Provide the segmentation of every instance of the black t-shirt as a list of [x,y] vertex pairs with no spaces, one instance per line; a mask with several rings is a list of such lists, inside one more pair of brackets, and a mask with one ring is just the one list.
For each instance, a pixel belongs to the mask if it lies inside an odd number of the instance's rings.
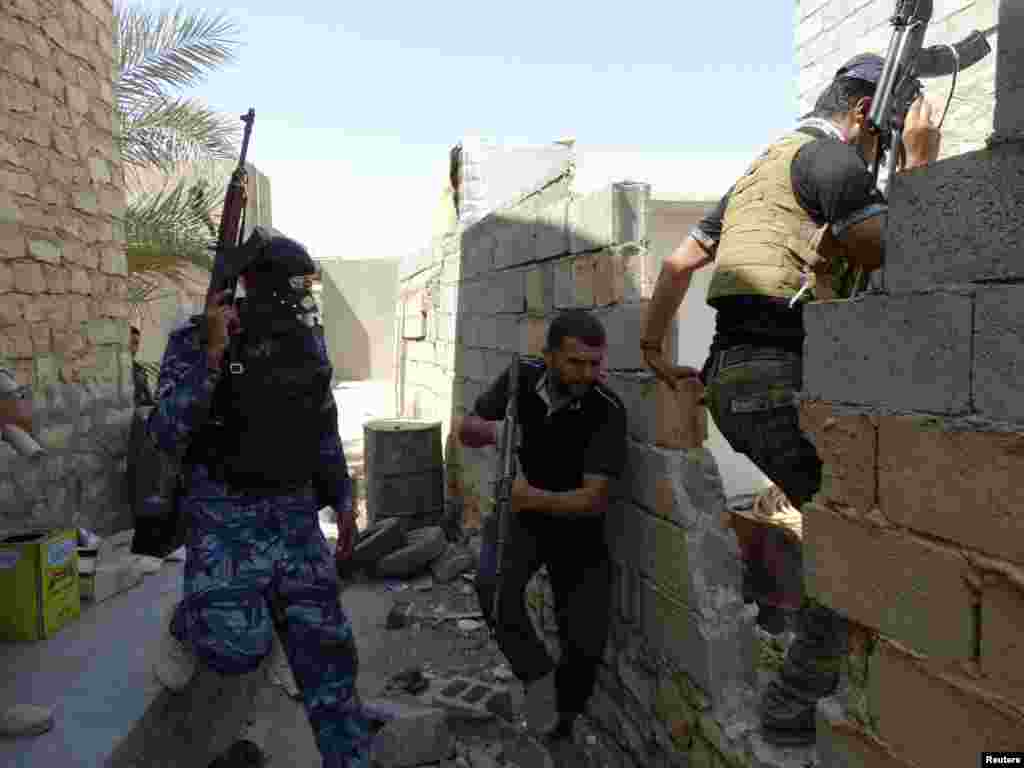
[[[817,225],[831,224],[834,236],[840,237],[847,228],[869,217],[885,213],[887,209],[883,198],[876,188],[866,162],[857,149],[819,128],[805,126],[797,129],[816,138],[798,150],[791,165],[791,182],[797,200]],[[780,347],[798,353],[802,351],[804,332],[802,303],[790,308],[786,299],[753,295],[722,297],[711,302],[717,312],[713,350],[744,344]],[[732,187],[690,233],[710,254],[714,254],[722,233],[722,222]]]
[[[585,473],[615,478],[624,471],[627,444],[625,407],[617,395],[603,384],[597,384],[584,395],[551,412],[542,394],[546,366],[541,359],[520,357],[517,409],[521,432],[520,463],[527,481],[535,487],[552,492],[566,492],[581,488]],[[474,412],[483,419],[496,420],[504,418],[508,400],[509,370],[507,370],[475,401]]]

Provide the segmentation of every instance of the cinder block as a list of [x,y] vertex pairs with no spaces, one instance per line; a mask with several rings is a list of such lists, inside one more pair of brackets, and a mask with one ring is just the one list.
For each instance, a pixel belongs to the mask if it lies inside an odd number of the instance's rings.
[[832,768],[916,768],[895,755],[888,746],[846,717],[841,704],[834,696],[819,700],[816,712],[816,745],[820,765]]
[[535,208],[527,202],[513,208],[501,210],[484,220],[483,224],[491,227],[496,243],[493,268],[501,269],[526,263],[536,258],[535,241]]
[[623,243],[643,241],[647,236],[647,220],[650,195],[650,185],[636,182],[619,182],[585,196],[573,199],[569,207],[569,223],[570,249],[572,253],[584,253]]
[[986,286],[978,292],[975,298],[974,343],[974,403],[979,414],[996,419],[1015,422],[1024,422],[1024,285]]
[[549,323],[543,318],[527,315],[518,318],[519,343],[518,348],[519,353],[525,355],[540,356],[543,352],[546,342],[546,334]]
[[547,263],[528,267],[524,274],[525,286],[526,311],[542,315],[551,312],[554,307],[554,285],[555,277],[553,264]]
[[631,438],[642,443],[654,443],[656,431],[656,414],[651,405],[653,401],[656,387],[654,375],[650,373],[611,371],[606,382],[621,398],[626,409],[628,431]]
[[479,320],[481,316],[468,313],[459,315],[457,322],[457,332],[461,340],[462,344],[468,347],[480,347],[480,324]]
[[680,380],[675,390],[670,389],[667,384],[658,380],[655,387],[655,422],[657,426],[655,437],[655,444],[661,447],[673,449],[687,449],[700,447],[707,438],[706,410],[702,403],[703,397],[703,386],[698,380]]
[[520,322],[521,316],[509,314],[495,315],[496,335],[496,349],[503,351],[507,353],[514,352],[518,352],[520,343]]
[[1024,487],[1021,482],[1024,471],[1024,432],[983,432],[971,430],[969,425],[950,423],[927,417],[883,417],[879,425],[879,497],[882,511],[894,523],[1020,563],[1024,563]]
[[594,285],[594,302],[599,306],[627,302],[636,302],[651,298],[660,266],[658,254],[640,244],[629,243],[608,248],[596,254]]
[[592,254],[567,258],[554,262],[554,305],[556,309],[589,308],[594,307],[594,278],[595,260]]
[[810,303],[804,309],[807,334],[805,343],[804,392],[809,399],[884,406],[888,408],[949,413],[966,412],[970,401],[972,298],[950,293],[902,296],[868,295],[853,301],[829,301]]
[[626,471],[616,484],[614,490],[615,497],[632,501],[663,518],[685,527],[695,526],[701,518],[717,518],[724,508],[725,500],[723,486],[716,462],[710,452],[703,448],[686,451],[673,451],[630,440]]
[[1024,582],[1020,581],[1021,573],[1003,567],[996,571],[990,570],[985,573],[981,604],[981,643],[980,666],[987,679],[986,686],[994,688],[1019,706],[1024,707],[1024,666],[1020,663],[1024,654]]
[[618,278],[622,272],[622,252],[616,249],[606,249],[597,253],[594,258],[593,297],[595,306],[605,306],[623,302],[622,284]]
[[512,362],[513,358],[512,353],[498,350],[489,350],[485,352],[486,378],[488,383],[492,382],[508,369]]
[[[644,330],[649,302],[643,302],[617,305],[594,312],[605,326],[608,346],[608,368],[612,370],[648,370],[639,346]],[[678,336],[673,323],[666,335],[665,344],[665,360],[675,361],[678,356]]]
[[800,406],[800,426],[814,444],[823,463],[821,496],[830,501],[866,512],[874,508],[877,490],[877,428],[873,417],[826,403],[803,401]]
[[460,251],[462,255],[461,272],[463,277],[470,278],[485,274],[494,268],[498,242],[493,228],[490,224],[489,219],[485,219],[464,230],[461,237]]
[[568,229],[569,198],[564,198],[558,201],[537,210],[534,221],[534,258],[540,260],[564,255],[570,252],[570,241]]
[[463,354],[461,359],[462,367],[458,374],[475,381],[488,381],[488,376],[486,358],[483,349],[467,348]]
[[[900,756],[918,766],[942,765],[946,766],[975,765],[983,751],[1012,751],[1021,749],[1024,719],[1020,711],[980,694],[975,686],[952,671],[938,669],[888,640],[882,639],[875,654],[869,679],[869,695],[874,711],[878,713],[879,736]],[[922,716],[921,705],[927,703],[926,716]]]
[[998,279],[1018,279],[1024,276],[1024,263],[1019,257],[1024,241],[1024,146],[1005,145],[951,157],[895,177],[890,195],[884,280],[886,289],[893,292],[920,291],[939,285]]
[[967,584],[968,566],[958,549],[940,546],[893,528],[885,528],[849,518],[834,510],[811,502],[805,509],[803,523],[805,586],[807,593],[861,624],[878,630],[934,658],[969,660],[974,652],[975,629],[972,624],[974,598]]
[[1003,0],[999,4],[999,31],[996,55],[996,101],[994,119],[994,133],[997,138],[1020,138],[1024,133],[1024,59],[1021,55],[1019,42],[1024,36],[1024,10],[1019,3]]
[[487,312],[518,313],[525,311],[525,289],[524,270],[518,269],[508,269],[494,273],[489,282],[487,297],[490,306]]
[[493,349],[497,348],[497,315],[485,315],[476,316],[475,323],[478,327],[477,334],[477,346],[486,349]]
[[713,538],[722,534],[710,530],[709,526],[718,524],[707,520],[696,526],[687,529],[654,515],[635,505],[621,505],[606,516],[606,533],[613,559],[628,563],[658,587],[674,598],[686,603],[693,610],[700,612],[709,590],[715,588],[740,589],[742,579],[738,548],[731,551]]
[[[722,619],[716,622],[703,621],[683,604],[644,578],[638,588],[638,624],[653,652],[665,654],[718,704],[723,703],[726,688],[732,683],[742,683],[745,679],[744,661],[751,628],[737,619]],[[743,602],[738,594],[733,596],[730,607],[740,611]]]

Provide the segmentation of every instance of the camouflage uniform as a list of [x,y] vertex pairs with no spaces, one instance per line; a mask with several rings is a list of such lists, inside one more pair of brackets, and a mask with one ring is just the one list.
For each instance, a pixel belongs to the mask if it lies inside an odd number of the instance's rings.
[[[184,596],[172,619],[171,633],[208,666],[224,674],[241,674],[255,669],[270,652],[275,623],[278,627],[326,768],[360,768],[368,765],[368,727],[355,686],[358,661],[351,625],[340,604],[333,557],[319,527],[318,508],[329,503],[339,510],[351,507],[351,485],[338,432],[336,407],[332,397],[324,406],[319,463],[312,487],[294,495],[252,496],[230,489],[203,465],[193,466],[181,505],[188,525]],[[205,352],[195,319],[170,335],[158,382],[157,403],[147,425],[159,448],[178,455],[208,416],[212,396],[221,374],[208,369]],[[323,336],[309,336],[325,359]]]

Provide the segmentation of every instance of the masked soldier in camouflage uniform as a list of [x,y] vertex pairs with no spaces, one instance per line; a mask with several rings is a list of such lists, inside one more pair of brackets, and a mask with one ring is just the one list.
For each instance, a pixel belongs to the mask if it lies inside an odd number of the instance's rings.
[[[878,146],[865,124],[884,63],[880,57],[864,53],[847,62],[796,129],[768,147],[662,267],[648,317],[647,336],[640,342],[648,364],[671,385],[680,377],[700,376],[705,383],[708,408],[717,426],[733,448],[751,459],[799,508],[813,497],[821,485],[821,463],[812,444],[800,431],[796,395],[802,385],[803,305],[807,300],[830,298],[844,264],[870,271],[882,264],[887,207],[868,168]],[[846,621],[826,607],[803,598],[802,564],[799,550],[783,569],[768,561],[768,552],[745,552],[747,598],[756,600],[765,614],[792,600],[799,607],[795,636],[779,678],[765,692],[760,705],[764,739],[780,746],[815,742],[815,702],[834,690],[847,641]],[[706,300],[717,311],[716,333],[704,371],[668,364],[661,356],[662,337],[686,293],[693,271],[714,261],[715,269]],[[934,161],[938,147],[938,129],[932,126],[930,105],[920,100],[910,109],[905,128],[906,169]]]
[[[226,269],[228,276],[239,275],[246,297],[235,303],[217,291],[208,296],[205,317],[194,318],[170,336],[159,376],[156,406],[148,421],[148,430],[161,450],[183,457],[185,483],[180,502],[187,528],[184,600],[172,611],[155,673],[168,689],[181,690],[194,675],[197,660],[223,674],[241,674],[256,669],[270,652],[275,626],[280,633],[326,768],[361,768],[368,765],[368,729],[356,691],[357,652],[350,623],[339,603],[335,561],[319,528],[318,509],[329,504],[338,512],[341,558],[350,554],[354,527],[350,480],[338,433],[337,412],[330,385],[332,372],[310,287],[316,266],[302,245],[269,229],[258,228],[246,244],[223,258],[235,260]],[[260,765],[264,760],[255,745],[241,740],[214,765]]]

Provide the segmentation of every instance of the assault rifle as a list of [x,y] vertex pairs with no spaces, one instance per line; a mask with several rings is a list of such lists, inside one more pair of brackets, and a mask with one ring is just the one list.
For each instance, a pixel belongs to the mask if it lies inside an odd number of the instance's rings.
[[877,184],[881,155],[888,149],[887,171],[889,180],[893,177],[899,159],[903,152],[902,137],[906,116],[910,107],[923,91],[919,78],[930,78],[953,75],[953,82],[939,126],[944,120],[954,93],[958,71],[971,67],[992,51],[986,38],[995,28],[984,32],[974,31],[956,44],[943,44],[921,48],[933,11],[933,0],[897,0],[895,13],[890,20],[893,30],[882,73],[867,121],[868,129],[879,137],[879,146],[873,165],[873,174]]
[[208,293],[212,294],[219,291],[228,291],[226,303],[233,300],[237,282],[238,272],[230,262],[228,255],[240,245],[240,240],[244,232],[244,222],[247,199],[247,181],[246,158],[255,116],[254,108],[250,108],[248,112],[240,117],[245,125],[238,165],[233,172],[226,191],[215,250],[216,256]]
[[513,511],[511,507],[512,489],[516,477],[517,467],[516,455],[518,428],[517,404],[519,380],[519,356],[515,354],[509,373],[508,399],[506,407],[505,424],[501,437],[498,454],[495,484],[495,512],[497,524],[496,559],[494,584],[495,588],[491,614],[492,626],[497,627],[499,620],[501,586],[505,543],[511,523]]

